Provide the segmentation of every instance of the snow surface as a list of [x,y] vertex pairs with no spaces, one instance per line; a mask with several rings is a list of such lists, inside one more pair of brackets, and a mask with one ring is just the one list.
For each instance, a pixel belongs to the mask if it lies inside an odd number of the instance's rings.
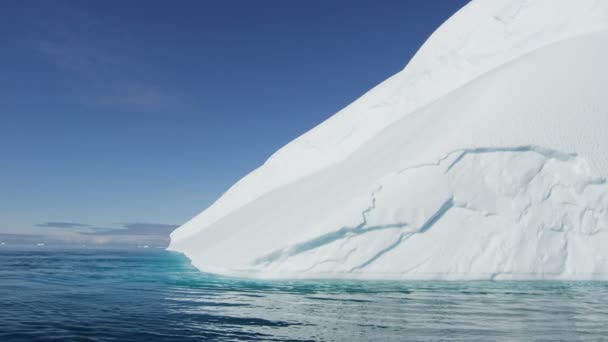
[[185,253],[200,270],[228,275],[267,278],[478,279],[608,279],[608,97],[605,84],[608,77],[608,0],[479,0],[471,2],[446,22],[427,41],[404,70],[379,85],[335,115],[277,152],[263,165],[238,182],[210,207],[172,233],[170,249]]

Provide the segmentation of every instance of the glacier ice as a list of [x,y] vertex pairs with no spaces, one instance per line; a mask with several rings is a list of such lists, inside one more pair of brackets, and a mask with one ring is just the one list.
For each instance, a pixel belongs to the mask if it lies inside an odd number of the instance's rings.
[[320,125],[283,147],[262,165],[234,185],[210,207],[172,233],[169,249],[185,253],[200,270],[233,276],[269,278],[460,279],[608,279],[608,104],[605,84],[608,74],[608,0],[474,0],[454,15],[433,34],[405,68]]

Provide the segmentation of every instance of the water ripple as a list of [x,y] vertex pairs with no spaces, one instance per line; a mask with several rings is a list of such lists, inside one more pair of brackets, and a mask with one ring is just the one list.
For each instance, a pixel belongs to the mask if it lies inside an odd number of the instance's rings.
[[608,284],[603,282],[371,282],[321,281],[250,281],[224,278],[199,273],[180,255],[163,251],[122,251],[37,249],[31,250],[1,248],[0,256],[0,341],[82,340],[87,341],[198,341],[202,340],[299,341],[365,341],[372,340],[461,341],[480,340],[513,341],[544,340],[600,340],[608,335]]

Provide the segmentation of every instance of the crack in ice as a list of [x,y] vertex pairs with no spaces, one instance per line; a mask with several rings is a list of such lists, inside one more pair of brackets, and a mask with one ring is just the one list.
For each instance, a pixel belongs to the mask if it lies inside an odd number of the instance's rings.
[[397,223],[382,225],[378,225],[367,227],[369,213],[376,208],[376,194],[383,189],[380,185],[378,189],[371,194],[372,199],[370,206],[366,208],[361,212],[362,222],[354,227],[344,227],[340,229],[294,245],[288,248],[278,250],[260,258],[254,260],[253,265],[268,264],[287,259],[288,258],[326,245],[342,239],[349,239],[353,237],[376,231],[390,229],[401,229],[408,225],[407,223]]
[[[451,209],[458,208],[478,212],[486,216],[499,214],[476,209],[467,203],[456,203],[453,194],[443,202],[438,208],[424,223],[417,227],[411,225],[411,222],[398,222],[389,224],[369,226],[369,215],[377,208],[377,196],[383,188],[382,183],[371,194],[371,204],[361,211],[361,222],[355,226],[346,226],[339,229],[293,245],[289,247],[280,249],[254,260],[252,264],[254,267],[265,266],[286,260],[297,255],[326,246],[337,241],[343,240],[342,247],[353,238],[369,233],[383,230],[394,229],[401,230],[406,227],[411,227],[406,231],[401,231],[393,242],[379,250],[366,260],[358,265],[351,268],[346,272],[357,272],[369,266],[401,245],[404,241],[417,234],[424,234],[437,224]],[[413,169],[425,167],[441,167],[443,163],[458,154],[445,168],[443,173],[447,174],[468,155],[492,153],[514,153],[531,152],[536,153],[545,158],[540,166],[534,169],[522,186],[526,189],[543,171],[548,161],[552,159],[565,162],[575,159],[577,154],[563,152],[532,145],[524,145],[512,147],[484,147],[454,150],[448,153],[433,163],[415,165],[401,170],[396,173],[398,175]],[[574,185],[555,183],[544,194],[538,203],[528,203],[515,222],[520,222],[532,206],[549,200],[557,187],[564,187],[568,189],[577,185],[582,193],[591,185],[606,185],[606,179],[600,178],[595,178]],[[349,250],[343,257],[320,260],[305,270],[310,271],[322,264],[339,260],[346,262],[357,251],[356,247]]]

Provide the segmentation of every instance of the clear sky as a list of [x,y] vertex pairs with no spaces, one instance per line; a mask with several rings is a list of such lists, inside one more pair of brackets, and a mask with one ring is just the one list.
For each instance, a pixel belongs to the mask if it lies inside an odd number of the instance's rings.
[[58,240],[106,242],[154,240],[207,207],[233,183],[260,164],[277,149],[312,128],[403,67],[429,35],[468,0],[240,0],[124,1],[4,0],[0,12],[0,241],[37,241],[47,234]]

